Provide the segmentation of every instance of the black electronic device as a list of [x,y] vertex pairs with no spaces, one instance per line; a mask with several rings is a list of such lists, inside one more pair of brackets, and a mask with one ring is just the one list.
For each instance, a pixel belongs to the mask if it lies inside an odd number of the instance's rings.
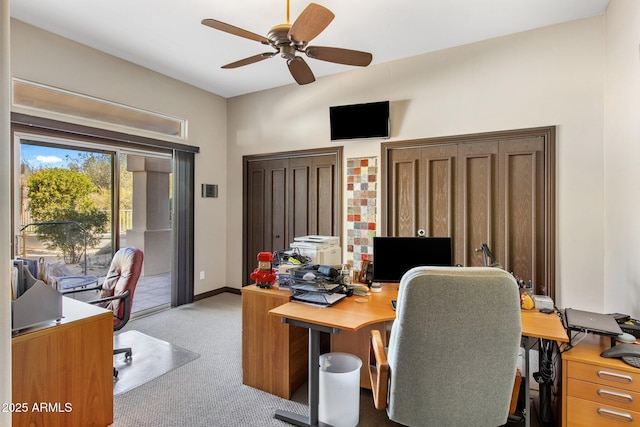
[[329,107],[330,111],[330,122],[331,140],[361,139],[370,138],[390,138],[389,101],[376,102],[350,105],[335,106]]
[[396,310],[397,308],[397,300],[392,298],[391,303],[393,310]]
[[623,332],[630,334],[637,338],[640,338],[640,321],[636,319],[629,317],[627,321],[622,322],[618,322],[620,327]]
[[620,358],[626,363],[637,368],[640,368],[640,346],[633,344],[619,344],[609,348],[601,353],[601,357],[614,358]]
[[373,282],[399,282],[403,275],[413,267],[424,266],[452,266],[452,245],[451,238],[447,237],[380,237],[373,238]]
[[611,315],[613,316],[617,323],[621,324],[629,320],[630,320],[630,316],[626,314],[618,313],[612,313]]

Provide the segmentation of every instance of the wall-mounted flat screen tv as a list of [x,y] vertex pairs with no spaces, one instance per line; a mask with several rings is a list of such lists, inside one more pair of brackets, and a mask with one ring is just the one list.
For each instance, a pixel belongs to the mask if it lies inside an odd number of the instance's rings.
[[424,266],[452,266],[452,247],[451,238],[447,237],[374,237],[373,244],[373,282],[399,282],[403,275],[413,267]]
[[368,138],[390,138],[389,100],[378,102],[337,106],[330,107],[330,118],[331,140],[361,139]]

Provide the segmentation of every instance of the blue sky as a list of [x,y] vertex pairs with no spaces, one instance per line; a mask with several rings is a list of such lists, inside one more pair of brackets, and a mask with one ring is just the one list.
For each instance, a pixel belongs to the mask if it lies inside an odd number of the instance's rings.
[[35,169],[43,167],[66,167],[68,162],[66,157],[67,155],[73,158],[77,157],[79,151],[75,150],[48,147],[24,144],[20,145],[21,155],[21,162],[26,163]]

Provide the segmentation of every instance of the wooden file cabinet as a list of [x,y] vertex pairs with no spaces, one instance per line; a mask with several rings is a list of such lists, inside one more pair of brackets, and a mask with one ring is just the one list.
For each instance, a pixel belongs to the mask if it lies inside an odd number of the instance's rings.
[[610,347],[610,339],[593,336],[589,336],[575,347],[563,354],[563,426],[567,427],[586,426],[591,427],[640,426],[640,369],[632,367],[618,359],[602,358],[599,353]]
[[307,380],[308,350],[308,333],[307,329],[289,325],[282,323],[280,317],[272,316],[268,312],[272,309],[290,301],[292,293],[288,290],[270,289],[262,289],[254,285],[242,287],[242,356],[243,384],[268,392],[286,399],[290,399],[292,393]]
[[68,298],[63,298],[63,319],[57,324],[33,328],[12,338],[12,426],[65,427],[69,426],[100,427],[111,425],[113,421],[113,315],[111,311]]

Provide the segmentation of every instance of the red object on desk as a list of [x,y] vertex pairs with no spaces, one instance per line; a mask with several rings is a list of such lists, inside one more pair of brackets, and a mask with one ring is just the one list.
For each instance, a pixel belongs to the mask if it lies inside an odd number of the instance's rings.
[[272,269],[273,254],[269,252],[260,252],[257,257],[258,263],[258,267],[250,274],[250,278],[255,281],[258,287],[265,288],[271,288],[276,279],[276,269]]

